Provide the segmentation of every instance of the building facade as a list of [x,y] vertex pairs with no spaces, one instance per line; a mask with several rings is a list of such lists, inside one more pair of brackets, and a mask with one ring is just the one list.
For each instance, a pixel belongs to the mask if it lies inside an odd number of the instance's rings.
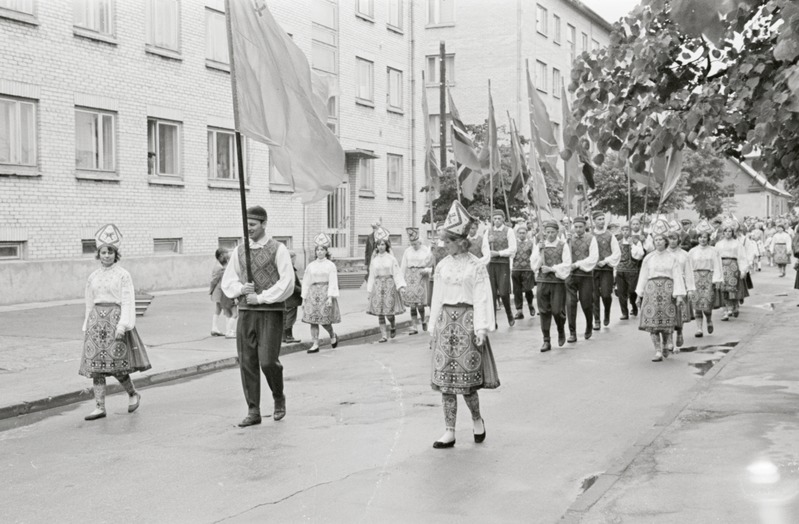
[[725,161],[725,177],[722,185],[729,188],[726,200],[730,211],[739,217],[749,216],[767,218],[773,218],[791,212],[792,195],[782,188],[782,183],[775,185],[770,183],[765,176],[754,169],[747,163],[728,158]]
[[[0,0],[0,290],[0,305],[81,297],[86,277],[95,266],[93,236],[101,225],[113,221],[123,233],[123,262],[141,291],[205,286],[218,246],[234,247],[242,235],[232,104],[223,0]],[[322,230],[333,236],[335,257],[358,257],[372,220],[380,217],[398,244],[404,244],[404,228],[415,223],[415,199],[422,175],[415,173],[415,161],[422,154],[413,119],[419,98],[414,90],[416,3],[397,0],[282,0],[268,3],[273,15],[308,57],[314,71],[330,88],[328,125],[338,135],[346,153],[347,179],[333,196],[305,207],[295,198],[286,179],[271,165],[267,146],[245,138],[242,150],[248,205],[261,204],[269,210],[268,232],[297,252],[300,267],[311,254],[313,237]]]

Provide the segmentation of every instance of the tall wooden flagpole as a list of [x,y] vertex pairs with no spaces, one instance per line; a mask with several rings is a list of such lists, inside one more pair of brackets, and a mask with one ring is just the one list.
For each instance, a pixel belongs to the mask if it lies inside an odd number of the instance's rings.
[[440,106],[439,110],[440,132],[440,167],[442,174],[445,172],[447,164],[446,133],[447,123],[446,114],[446,65],[445,60],[446,54],[444,41],[440,41],[439,72],[440,79],[439,90],[439,98]]
[[237,96],[235,66],[233,47],[230,0],[225,0],[226,23],[229,54],[229,62],[233,104],[237,166],[238,177],[243,230],[243,241],[244,247],[247,282],[254,282],[252,271],[248,227],[244,168],[242,150],[242,141],[239,129],[238,97]]
[[[490,120],[488,123],[486,138],[488,151],[489,161],[489,173],[490,195],[490,213],[491,217],[489,220],[493,219],[494,205],[494,193],[493,182],[494,174],[492,170],[491,161],[492,149],[491,151],[492,144],[489,142],[490,138],[488,131],[490,131]],[[488,83],[489,100],[491,100],[491,83],[489,78]]]

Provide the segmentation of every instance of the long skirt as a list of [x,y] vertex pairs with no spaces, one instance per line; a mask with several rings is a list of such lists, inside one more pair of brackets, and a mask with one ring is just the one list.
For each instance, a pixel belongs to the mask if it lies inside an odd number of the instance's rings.
[[135,328],[126,332],[121,339],[117,340],[114,335],[121,315],[121,308],[119,304],[102,303],[95,304],[88,318],[79,373],[81,375],[91,378],[103,376],[127,374],[137,371],[144,371],[151,368],[151,364],[147,355],[145,345],[138,334]]
[[716,305],[717,299],[717,287],[712,282],[712,271],[708,270],[695,270],[694,275],[696,290],[693,297],[692,306],[695,310],[702,311],[708,313],[719,306]]
[[419,267],[410,267],[406,269],[405,275],[406,285],[403,296],[404,303],[408,306],[426,306],[428,303],[428,285],[429,279],[428,275],[423,272],[425,268]]
[[405,312],[405,308],[399,292],[396,287],[394,279],[391,275],[375,277],[373,289],[368,298],[367,314],[378,316],[383,315],[398,315]]
[[774,245],[773,250],[774,263],[778,265],[787,265],[790,261],[790,256],[786,244],[781,243]]
[[311,285],[308,291],[308,295],[303,301],[303,313],[302,322],[310,324],[320,324],[325,325],[339,323],[341,322],[341,318],[339,306],[336,297],[332,298],[330,307],[327,305],[328,293],[328,282],[319,282]]
[[433,344],[431,386],[434,390],[450,394],[468,394],[483,388],[494,389],[500,385],[496,365],[489,341],[487,336],[482,346],[477,345],[473,322],[474,313],[472,304],[462,304],[450,305],[444,304],[435,320]]
[[670,332],[682,322],[677,315],[678,311],[676,301],[673,296],[673,280],[667,277],[650,278],[645,285],[642,300],[642,305],[639,312],[639,330],[646,331],[651,333],[662,332]]
[[721,288],[724,298],[730,300],[737,300],[743,297],[740,285],[741,281],[737,258],[722,258],[722,267],[723,281]]

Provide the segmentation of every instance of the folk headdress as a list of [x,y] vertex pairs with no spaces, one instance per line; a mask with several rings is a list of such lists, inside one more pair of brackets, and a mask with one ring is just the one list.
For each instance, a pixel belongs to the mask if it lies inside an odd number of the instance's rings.
[[318,247],[322,247],[329,248],[332,242],[330,236],[323,232],[321,232],[314,237],[314,244]]
[[381,226],[375,230],[374,235],[376,242],[383,241],[388,241],[390,238],[390,234],[388,230]]
[[413,227],[407,227],[406,230],[408,237],[409,241],[412,242],[419,240],[419,228]]
[[457,238],[467,238],[472,224],[475,220],[466,210],[465,207],[456,200],[453,202],[449,212],[442,226],[445,233]]
[[98,250],[104,246],[111,246],[118,251],[122,240],[122,236],[118,228],[113,224],[106,224],[99,229],[95,234],[96,247]]
[[708,222],[708,221],[703,219],[697,224],[695,229],[698,234],[711,234],[714,230],[712,226]]
[[660,237],[664,237],[670,232],[670,227],[668,222],[664,217],[660,217],[653,223],[651,231],[653,238],[660,236]]

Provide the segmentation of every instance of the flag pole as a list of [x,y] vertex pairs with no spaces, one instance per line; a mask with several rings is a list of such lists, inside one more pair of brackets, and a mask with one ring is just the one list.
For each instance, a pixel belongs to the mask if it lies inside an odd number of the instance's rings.
[[235,66],[233,45],[230,0],[225,0],[226,25],[229,56],[230,80],[231,80],[236,149],[237,167],[239,182],[239,187],[243,232],[243,241],[244,247],[247,282],[254,282],[252,271],[248,227],[245,182],[242,149],[242,141],[239,129],[238,97],[237,96]]
[[628,163],[626,173],[627,171],[628,206],[627,221],[629,222],[631,219],[631,203],[632,199],[631,194],[631,180],[630,167]]
[[[491,145],[492,144],[488,143],[489,157],[489,174],[490,196],[490,211],[491,217],[493,217],[494,207],[494,193],[493,182],[494,174],[491,169]],[[491,84],[490,79],[488,79],[488,85],[489,99],[490,101]],[[490,122],[488,122],[487,131],[490,131]],[[487,142],[491,137],[486,136]]]
[[[446,84],[445,42],[442,40],[440,43],[439,71],[440,79],[439,91],[440,99],[439,117],[440,123],[440,167],[443,173],[446,169],[447,165],[446,136]],[[457,178],[457,170],[456,175]]]

